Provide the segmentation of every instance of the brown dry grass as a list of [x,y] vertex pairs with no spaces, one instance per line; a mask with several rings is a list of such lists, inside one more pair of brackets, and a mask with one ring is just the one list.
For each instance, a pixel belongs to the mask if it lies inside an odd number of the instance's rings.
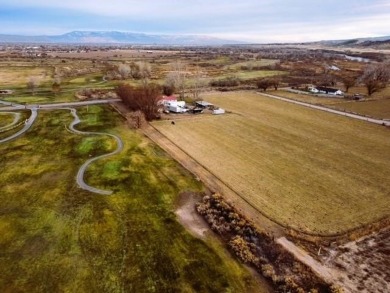
[[62,58],[79,58],[83,59],[84,58],[88,59],[90,58],[103,59],[101,60],[107,59],[120,58],[118,59],[129,58],[152,57],[157,57],[175,55],[179,53],[179,51],[150,50],[111,50],[107,51],[102,51],[80,52],[55,52],[49,53],[50,56]]
[[270,93],[278,96],[295,100],[318,105],[328,105],[337,104],[345,101],[343,98],[339,97],[325,97],[308,94],[290,92],[285,90],[276,90],[278,91],[274,91],[270,92]]
[[336,104],[333,108],[361,114],[361,115],[365,115],[370,116],[381,119],[390,119],[390,99],[383,99],[381,100],[377,100],[357,101],[353,101]]
[[390,201],[389,197],[390,183],[390,154],[388,150],[390,146],[389,130],[382,127],[270,99],[254,93],[227,93],[207,95],[206,100],[237,113],[223,116],[206,116],[202,119],[178,121],[174,126],[168,121],[154,122],[154,126],[222,180],[260,211],[281,224],[309,233],[325,235],[335,235],[387,217],[390,213]]
[[5,88],[9,86],[26,85],[30,77],[37,77],[40,83],[50,80],[52,72],[52,68],[46,67],[36,67],[20,66],[12,67],[6,66],[8,67],[0,67],[0,75],[1,87]]

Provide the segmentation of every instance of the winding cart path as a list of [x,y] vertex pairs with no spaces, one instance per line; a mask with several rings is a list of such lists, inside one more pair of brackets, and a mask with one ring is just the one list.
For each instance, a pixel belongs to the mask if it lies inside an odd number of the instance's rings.
[[25,124],[23,128],[17,132],[10,136],[0,140],[0,143],[2,143],[10,141],[22,135],[23,134],[31,127],[35,120],[38,114],[38,113],[36,108],[32,108],[31,111],[31,116],[27,119]]
[[112,134],[99,132],[86,132],[77,130],[73,127],[81,122],[77,114],[76,109],[70,108],[66,108],[71,111],[72,116],[73,115],[74,119],[69,126],[69,129],[73,132],[77,134],[84,135],[102,135],[109,136],[115,139],[117,143],[117,148],[113,152],[95,157],[88,160],[81,166],[78,172],[76,177],[76,181],[80,188],[95,193],[105,195],[110,195],[114,192],[109,190],[104,190],[93,187],[87,184],[84,180],[84,175],[87,168],[90,164],[98,160],[117,154],[121,152],[123,148],[123,142],[120,137]]

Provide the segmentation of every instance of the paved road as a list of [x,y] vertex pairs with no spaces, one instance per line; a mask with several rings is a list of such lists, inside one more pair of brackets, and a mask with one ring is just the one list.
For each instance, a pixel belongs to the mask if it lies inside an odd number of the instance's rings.
[[87,168],[91,163],[100,159],[108,157],[117,154],[122,151],[123,147],[123,143],[121,139],[117,136],[112,134],[107,133],[93,132],[86,132],[80,131],[75,129],[74,126],[81,122],[77,114],[76,109],[68,108],[71,112],[75,119],[70,123],[69,129],[73,132],[77,134],[86,135],[104,135],[109,136],[115,139],[117,143],[117,148],[113,152],[95,157],[88,160],[81,166],[77,174],[76,180],[78,185],[83,189],[92,192],[99,194],[105,195],[109,195],[113,193],[113,191],[99,189],[88,185],[84,180],[84,174]]
[[14,134],[8,137],[1,140],[0,139],[0,143],[8,142],[9,141],[14,139],[18,137],[24,133],[31,127],[35,120],[38,114],[37,110],[36,108],[32,108],[31,111],[31,116],[26,121],[25,125],[21,130]]
[[319,106],[303,102],[293,100],[274,95],[263,93],[258,93],[258,94],[271,98],[276,99],[295,104],[327,112],[335,114],[352,118],[372,123],[380,125],[383,125],[390,126],[390,121],[378,119],[371,118],[355,114],[347,113],[342,111],[336,110],[321,106]]
[[2,127],[0,127],[0,131],[6,129],[7,129],[17,124],[20,119],[21,114],[17,112],[0,112],[3,114],[13,115],[14,117],[14,121],[9,124]]
[[12,106],[7,102],[2,102],[7,104],[8,106],[0,108],[0,111],[10,111],[24,109],[36,109],[34,108],[43,109],[51,109],[73,107],[90,105],[99,104],[106,104],[108,103],[121,101],[121,99],[104,99],[100,100],[92,100],[88,101],[72,102],[59,103],[47,104],[35,104],[27,105],[13,104],[13,106]]

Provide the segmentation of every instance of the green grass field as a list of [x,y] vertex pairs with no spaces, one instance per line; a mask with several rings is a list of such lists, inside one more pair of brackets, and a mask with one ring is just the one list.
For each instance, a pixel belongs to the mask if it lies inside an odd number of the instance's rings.
[[262,78],[270,77],[279,75],[286,74],[286,72],[274,70],[258,70],[254,71],[238,71],[230,73],[225,73],[221,75],[220,74],[220,78],[232,77],[236,77],[243,80],[247,80],[251,79]]
[[67,111],[40,112],[36,122],[26,134],[13,142],[0,145],[0,183],[0,292],[7,292],[255,292],[266,292],[253,279],[248,271],[230,257],[219,242],[210,239],[210,246],[191,236],[177,221],[173,211],[178,194],[183,191],[200,191],[203,187],[160,149],[135,132],[129,130],[109,107],[91,106],[78,110],[83,123],[77,128],[88,131],[108,131],[120,135],[126,144],[122,154],[94,163],[86,174],[87,182],[93,186],[116,191],[112,196],[104,196],[90,193],[77,187],[75,179],[78,168],[91,154],[96,155],[112,150],[115,146],[112,139],[99,136],[82,136],[68,132],[65,127],[73,119]]
[[14,121],[14,116],[11,114],[5,113],[1,113],[0,111],[0,128],[3,127],[7,126],[8,125]]
[[390,216],[390,200],[389,196],[390,184],[390,141],[389,130],[383,127],[271,99],[255,93],[237,92],[205,95],[203,99],[235,113],[221,116],[206,116],[195,119],[178,121],[173,128],[169,121],[154,121],[155,127],[223,181],[260,211],[277,222],[304,232],[321,235],[336,235]]
[[232,65],[226,66],[228,70],[229,69],[241,69],[242,66],[250,66],[255,67],[266,66],[275,65],[280,60],[272,59],[260,59],[262,60],[258,60],[254,61],[254,60],[236,63]]

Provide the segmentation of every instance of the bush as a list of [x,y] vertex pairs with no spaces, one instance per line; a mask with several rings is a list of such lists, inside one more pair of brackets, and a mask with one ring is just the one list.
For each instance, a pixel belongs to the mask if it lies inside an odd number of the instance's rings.
[[227,77],[227,78],[216,80],[214,80],[210,82],[210,86],[215,87],[231,87],[240,85],[241,81],[239,78],[235,77]]

